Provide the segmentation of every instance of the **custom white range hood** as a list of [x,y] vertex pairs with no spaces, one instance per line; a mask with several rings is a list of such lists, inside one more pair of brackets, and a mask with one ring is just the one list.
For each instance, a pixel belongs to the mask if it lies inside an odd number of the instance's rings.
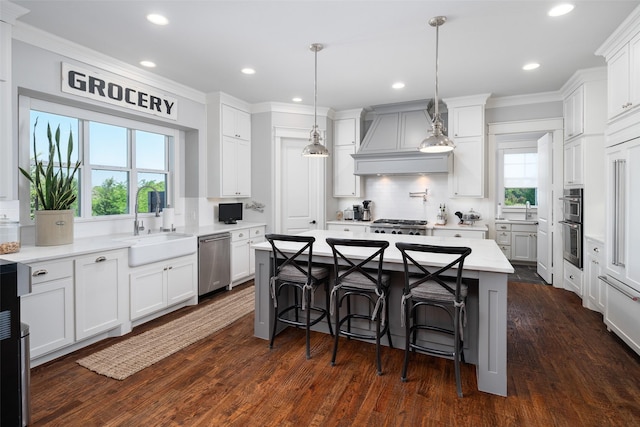
[[431,128],[431,119],[427,111],[427,101],[422,102],[377,106],[373,108],[376,115],[357,153],[352,155],[355,164],[354,175],[396,175],[400,174],[407,175],[437,173],[449,173],[451,164],[451,153],[433,154],[420,153],[417,148]]

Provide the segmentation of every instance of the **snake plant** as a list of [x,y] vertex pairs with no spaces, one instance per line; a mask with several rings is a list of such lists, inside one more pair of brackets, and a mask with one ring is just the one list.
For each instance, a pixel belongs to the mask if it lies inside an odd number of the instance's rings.
[[37,118],[34,125],[33,140],[33,148],[35,164],[33,174],[20,167],[20,171],[31,183],[34,187],[38,206],[40,210],[69,210],[77,198],[77,191],[73,181],[76,173],[81,163],[78,161],[72,166],[71,157],[73,146],[73,138],[70,131],[67,149],[66,166],[62,166],[62,154],[60,148],[60,125],[53,136],[50,125],[47,123],[48,157],[46,165],[38,157],[36,146],[36,130],[37,124]]

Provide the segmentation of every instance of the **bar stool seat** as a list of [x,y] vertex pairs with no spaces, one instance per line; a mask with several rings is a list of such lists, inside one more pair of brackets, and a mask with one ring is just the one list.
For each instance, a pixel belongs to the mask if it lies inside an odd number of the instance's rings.
[[[464,361],[463,346],[463,330],[465,322],[465,301],[468,294],[468,285],[463,283],[462,274],[465,259],[472,251],[467,247],[437,246],[397,242],[396,246],[400,251],[403,258],[405,283],[401,306],[405,331],[405,356],[401,378],[403,382],[407,380],[407,375],[410,353],[417,350],[431,355],[448,357],[454,360],[457,394],[462,397],[460,370],[460,360]],[[434,337],[423,337],[422,341],[418,342],[419,332],[452,337],[452,342],[448,349],[446,345],[433,347]],[[426,267],[418,260],[426,260],[426,255],[446,265],[439,267]],[[434,316],[437,311],[446,313],[449,325],[443,324],[443,320],[435,321]],[[423,316],[417,315],[421,309]],[[429,307],[433,311],[426,311]]]
[[[334,346],[331,364],[335,365],[340,334],[348,338],[355,338],[367,340],[376,340],[376,362],[378,375],[382,374],[380,347],[380,338],[386,335],[391,348],[393,348],[389,326],[387,321],[389,310],[388,300],[390,283],[390,276],[382,271],[383,258],[384,250],[390,245],[387,241],[327,238],[326,240],[332,250],[334,261],[335,280],[331,293],[331,309],[335,316],[334,320],[336,327]],[[351,322],[357,319],[375,323],[376,329],[372,334],[363,328],[354,330]],[[365,259],[353,259],[343,254],[344,248],[356,248],[367,254]],[[346,301],[346,312],[341,315],[340,309]],[[368,268],[368,263],[373,263],[378,268]],[[367,310],[355,311],[353,309],[367,307]],[[361,304],[355,307],[351,306],[353,302]]]
[[[326,318],[331,336],[333,332],[328,309],[315,306],[314,294],[319,285],[324,285],[325,295],[325,304],[329,305],[330,297],[328,284],[329,272],[327,268],[312,264],[312,249],[315,238],[311,236],[306,236],[275,234],[268,234],[264,237],[271,245],[273,250],[271,270],[270,291],[275,310],[270,344],[270,348],[273,348],[278,322],[298,327],[304,327],[306,334],[306,357],[310,360],[310,328]],[[285,306],[279,301],[283,293],[291,298]],[[310,317],[313,311],[314,317]]]

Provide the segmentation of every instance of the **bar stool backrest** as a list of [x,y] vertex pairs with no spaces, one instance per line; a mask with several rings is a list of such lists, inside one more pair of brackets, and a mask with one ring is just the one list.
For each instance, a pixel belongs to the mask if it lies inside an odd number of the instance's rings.
[[[383,269],[382,270],[384,250],[390,245],[387,241],[359,239],[347,239],[327,238],[326,240],[332,250],[334,261],[336,278],[335,285],[339,285],[343,281],[348,281],[350,275],[358,272],[375,284],[378,290],[381,286]],[[354,259],[344,255],[339,247],[357,247],[378,249],[371,253],[367,258],[354,262]],[[377,259],[377,273],[375,278],[370,271],[365,270],[365,265]],[[347,265],[347,268],[340,268],[341,265]]]
[[[273,251],[272,275],[277,277],[282,269],[289,265],[295,268],[303,275],[307,277],[307,283],[310,283],[312,279],[311,271],[312,261],[312,248],[315,238],[311,236],[288,235],[282,234],[266,234],[264,238],[271,244]],[[275,243],[282,242],[302,243],[302,246],[298,245],[292,245],[292,249],[297,251],[292,254],[291,251],[285,252],[282,250],[286,250],[286,243],[279,246]],[[306,261],[303,261],[305,257],[300,258],[303,253],[308,250]]]
[[[405,275],[405,286],[404,295],[410,294],[412,288],[428,281],[432,281],[436,282],[453,295],[454,295],[456,302],[460,302],[460,289],[462,281],[462,275],[465,258],[471,253],[471,249],[467,247],[445,246],[440,246],[417,244],[398,242],[395,246],[402,252]],[[455,259],[451,260],[445,265],[441,267],[433,267],[431,272],[421,263],[412,256],[411,252],[457,255]],[[456,288],[454,289],[442,278],[444,273],[453,268],[457,268],[456,277]]]

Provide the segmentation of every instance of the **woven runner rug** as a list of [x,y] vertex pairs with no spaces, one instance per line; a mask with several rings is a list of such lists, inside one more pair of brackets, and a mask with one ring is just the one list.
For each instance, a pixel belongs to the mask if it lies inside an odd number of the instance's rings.
[[234,293],[163,325],[115,344],[77,361],[80,365],[107,377],[122,380],[203,338],[229,325],[245,315],[254,311],[254,285]]

